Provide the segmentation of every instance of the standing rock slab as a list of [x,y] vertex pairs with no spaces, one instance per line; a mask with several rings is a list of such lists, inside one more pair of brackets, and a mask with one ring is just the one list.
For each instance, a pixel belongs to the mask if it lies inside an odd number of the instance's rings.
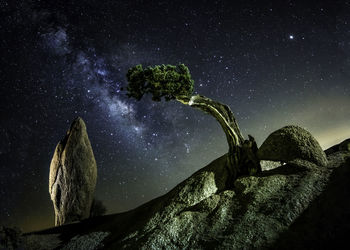
[[308,161],[314,163],[319,166],[326,166],[328,162],[326,155],[323,151],[317,140],[311,135],[311,133],[300,127],[292,125],[286,126],[270,134],[258,150],[258,158],[261,160],[282,161],[287,163],[297,159],[307,160]]
[[97,167],[93,152],[86,129],[86,126],[82,118],[78,117],[73,122],[64,139],[59,142],[56,148],[50,165],[49,188],[49,192],[54,206],[55,214],[55,225],[57,226],[72,222],[89,218],[91,206],[93,201],[97,175]]

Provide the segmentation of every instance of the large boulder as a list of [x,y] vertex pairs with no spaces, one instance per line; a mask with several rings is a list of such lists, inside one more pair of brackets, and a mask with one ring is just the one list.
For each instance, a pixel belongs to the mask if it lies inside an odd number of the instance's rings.
[[85,123],[81,118],[75,119],[63,140],[59,142],[56,148],[50,165],[49,188],[50,195],[54,206],[55,214],[55,226],[60,225],[89,218],[91,206],[93,201],[97,175],[97,167],[93,152],[88,136]]
[[326,166],[328,162],[326,156],[318,142],[311,134],[311,133],[300,127],[292,125],[286,126],[276,131],[269,135],[258,150],[258,159],[263,160],[279,161],[287,163],[297,159],[307,160],[308,161],[314,163],[319,166]]

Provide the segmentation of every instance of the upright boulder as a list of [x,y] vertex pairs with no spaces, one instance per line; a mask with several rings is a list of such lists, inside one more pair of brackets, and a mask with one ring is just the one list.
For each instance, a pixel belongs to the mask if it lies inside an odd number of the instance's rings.
[[292,125],[286,126],[276,131],[269,135],[258,150],[258,158],[261,160],[266,160],[286,162],[287,163],[297,159],[307,160],[308,161],[314,163],[319,166],[326,166],[328,162],[326,156],[318,142],[311,134],[311,133],[300,127]]
[[82,118],[78,117],[73,122],[64,139],[59,142],[56,148],[50,165],[49,188],[50,195],[54,206],[55,214],[55,226],[62,225],[71,222],[85,219],[90,216],[90,210],[92,205],[96,183],[97,175],[97,167],[93,152],[86,129],[86,126]]

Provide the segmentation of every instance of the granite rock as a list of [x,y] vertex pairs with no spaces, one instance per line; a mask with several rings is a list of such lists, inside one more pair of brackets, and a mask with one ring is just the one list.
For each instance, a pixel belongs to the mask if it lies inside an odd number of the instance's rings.
[[315,164],[322,167],[326,166],[328,162],[326,155],[323,151],[317,140],[313,137],[311,133],[300,127],[291,125],[282,128],[270,134],[258,150],[258,159],[263,160],[279,161],[287,163],[292,161],[298,159],[306,160]]
[[92,218],[84,221],[29,234],[23,238],[41,236],[41,246],[35,248],[25,247],[25,249],[50,249],[45,242],[50,242],[57,234],[62,241],[59,248],[85,249],[87,244],[90,249],[99,249],[103,244],[103,249],[339,249],[347,242],[350,225],[349,211],[350,203],[346,197],[349,197],[350,152],[340,151],[329,156],[329,164],[325,167],[321,167],[307,160],[296,159],[287,164],[249,176],[241,176],[231,185],[227,185],[232,179],[228,179],[227,156],[223,156],[198,171],[175,187],[170,192],[128,212]]
[[56,226],[89,218],[91,206],[93,201],[97,175],[97,167],[93,152],[88,136],[85,123],[81,118],[75,119],[63,140],[59,142],[56,148],[50,165],[49,188],[50,195],[54,206],[55,216],[55,224]]

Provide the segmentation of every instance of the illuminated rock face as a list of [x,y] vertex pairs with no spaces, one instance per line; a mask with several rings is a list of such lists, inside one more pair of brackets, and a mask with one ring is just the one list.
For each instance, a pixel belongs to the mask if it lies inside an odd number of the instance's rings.
[[258,159],[263,160],[279,161],[287,163],[299,159],[308,161],[322,167],[326,166],[328,162],[326,155],[323,151],[317,140],[311,135],[311,133],[300,127],[296,126],[286,126],[276,131],[269,135],[258,150]]
[[[303,159],[295,159],[291,163],[275,167],[252,176],[240,176],[230,186],[229,170],[227,166],[227,155],[226,154],[198,171],[178,185],[166,194],[126,213],[116,215],[107,221],[113,220],[114,225],[108,224],[108,230],[112,231],[115,237],[113,241],[105,245],[106,249],[266,249],[290,249],[283,244],[284,240],[289,240],[293,242],[299,239],[302,234],[294,235],[283,235],[293,225],[304,212],[326,188],[333,170],[339,168],[344,161],[345,156],[331,158],[330,163],[327,167],[322,167]],[[307,219],[302,219],[304,233],[317,226],[307,226],[311,217],[317,223],[321,218],[325,218],[324,214],[316,214],[313,209],[311,215],[307,214]],[[316,234],[309,237],[311,242],[315,242]],[[126,220],[128,225],[120,227]],[[273,247],[280,244],[284,247]],[[327,208],[327,200],[323,206]],[[101,231],[102,226],[98,226]],[[283,241],[279,241],[282,236]]]
[[56,226],[89,218],[95,190],[97,175],[97,168],[96,163],[90,142],[87,133],[85,123],[81,118],[77,118],[73,122],[64,139],[58,143],[53,156],[50,167],[49,186],[50,195],[54,206],[55,214],[55,224]]

